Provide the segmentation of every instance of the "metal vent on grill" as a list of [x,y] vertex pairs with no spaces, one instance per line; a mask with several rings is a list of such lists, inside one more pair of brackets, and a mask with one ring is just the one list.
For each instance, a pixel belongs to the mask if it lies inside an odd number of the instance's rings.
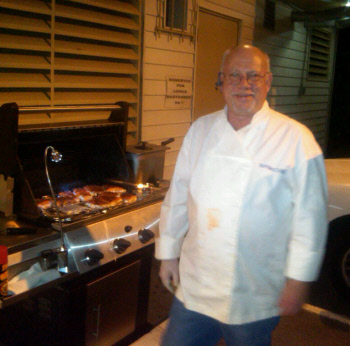
[[264,27],[268,29],[273,30],[275,29],[275,12],[276,5],[275,1],[267,0],[265,1],[264,16]]

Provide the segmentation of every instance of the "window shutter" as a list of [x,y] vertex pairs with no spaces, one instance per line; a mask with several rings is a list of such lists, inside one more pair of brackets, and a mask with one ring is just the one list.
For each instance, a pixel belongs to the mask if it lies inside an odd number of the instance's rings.
[[332,36],[330,32],[325,29],[319,28],[311,28],[311,38],[310,45],[309,62],[308,77],[322,79],[328,79],[329,71],[329,63],[331,54],[331,44]]
[[[130,102],[129,141],[136,141],[140,92],[140,31],[141,25],[140,2],[132,0],[121,1],[101,0],[44,0],[0,0],[0,89],[0,103],[16,102],[21,106],[42,106],[105,104],[114,104],[119,101]],[[89,112],[87,113],[57,113],[49,115],[20,115],[20,124],[51,122],[94,120],[108,117],[109,112]]]

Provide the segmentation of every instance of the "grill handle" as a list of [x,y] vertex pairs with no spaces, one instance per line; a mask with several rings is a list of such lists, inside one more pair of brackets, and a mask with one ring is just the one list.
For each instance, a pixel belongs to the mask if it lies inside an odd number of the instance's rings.
[[95,308],[91,309],[95,312],[96,312],[96,330],[95,332],[91,332],[92,335],[95,336],[96,340],[98,340],[99,336],[100,322],[101,306],[101,304],[98,304],[97,308]]

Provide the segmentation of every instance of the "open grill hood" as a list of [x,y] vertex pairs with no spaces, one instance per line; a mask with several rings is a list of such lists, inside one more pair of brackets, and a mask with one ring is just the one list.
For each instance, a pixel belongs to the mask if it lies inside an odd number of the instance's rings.
[[[13,211],[15,215],[30,219],[39,219],[41,215],[35,201],[45,195],[51,195],[45,172],[44,156],[45,148],[49,146],[54,147],[64,156],[59,164],[48,162],[51,178],[54,183],[55,194],[61,191],[66,191],[89,184],[103,183],[108,179],[120,180],[125,181],[129,178],[130,173],[125,156],[126,140],[126,130],[128,115],[128,104],[124,102],[119,102],[112,107],[112,111],[108,119],[99,121],[86,121],[71,123],[63,123],[31,125],[17,127],[18,113],[29,110],[18,107],[16,103],[2,105],[1,110],[0,132],[7,141],[6,148],[12,147],[9,155],[0,155],[0,174],[14,177],[15,181],[13,204]],[[61,108],[69,111],[69,107],[65,106]],[[92,109],[99,108],[95,105]],[[80,108],[74,106],[74,110]]]

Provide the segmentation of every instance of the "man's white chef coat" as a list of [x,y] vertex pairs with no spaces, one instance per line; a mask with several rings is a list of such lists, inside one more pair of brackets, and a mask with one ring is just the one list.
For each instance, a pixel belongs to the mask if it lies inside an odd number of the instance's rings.
[[277,302],[287,277],[302,281],[314,281],[317,277],[324,252],[327,227],[327,186],[322,152],[310,131],[303,125],[269,108],[267,101],[255,115],[249,125],[237,131],[228,123],[226,109],[200,118],[193,123],[185,137],[176,165],[170,188],[162,205],[160,225],[160,236],[156,240],[156,259],[180,259],[180,284],[175,293],[188,309],[201,313],[228,324],[242,324],[279,315]]

